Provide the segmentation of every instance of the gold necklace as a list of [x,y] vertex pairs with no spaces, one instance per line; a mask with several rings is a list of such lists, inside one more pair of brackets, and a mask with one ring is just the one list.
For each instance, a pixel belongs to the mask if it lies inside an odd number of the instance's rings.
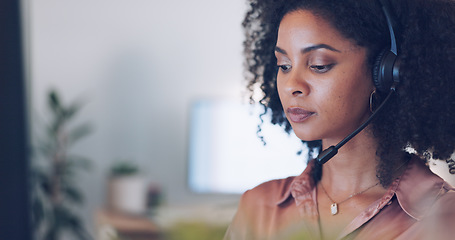
[[338,205],[348,200],[357,195],[361,194],[374,187],[378,185],[381,182],[378,182],[371,186],[361,191],[357,192],[353,194],[352,194],[342,201],[337,203],[331,198],[325,189],[322,183],[322,181],[320,184],[323,190],[332,203],[330,207],[332,216],[333,215],[336,215],[338,212]]

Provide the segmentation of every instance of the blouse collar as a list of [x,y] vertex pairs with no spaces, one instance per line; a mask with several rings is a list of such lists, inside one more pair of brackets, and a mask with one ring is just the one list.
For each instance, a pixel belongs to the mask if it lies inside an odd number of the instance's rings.
[[[413,156],[407,166],[406,170],[390,185],[386,194],[385,198],[390,199],[395,194],[402,209],[411,217],[417,220],[421,220],[425,215],[436,200],[440,193],[444,191],[444,187],[450,187],[438,176],[429,169],[419,157]],[[276,205],[281,205],[290,199],[293,198],[298,206],[304,201],[310,200],[315,201],[313,192],[315,187],[314,181],[312,177],[311,172],[314,167],[314,160],[311,160],[302,174],[294,178],[288,188],[285,190]]]

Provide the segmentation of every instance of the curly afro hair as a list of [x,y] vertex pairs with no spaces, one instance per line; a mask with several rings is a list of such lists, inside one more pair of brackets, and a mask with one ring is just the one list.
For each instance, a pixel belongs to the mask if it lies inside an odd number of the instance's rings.
[[[400,72],[400,82],[395,95],[371,124],[372,132],[380,144],[377,153],[380,159],[377,171],[377,175],[383,186],[389,185],[393,179],[394,169],[409,157],[407,149],[411,148],[426,161],[431,157],[449,162],[450,172],[455,173],[454,162],[450,158],[455,149],[455,64],[455,2],[451,0],[396,0],[390,3],[397,26],[395,30],[401,63]],[[295,10],[307,10],[325,19],[346,38],[368,50],[368,65],[371,69],[376,57],[384,48],[390,47],[390,35],[381,6],[377,0],[291,0],[287,1],[275,0],[250,0],[250,8],[243,22],[245,35],[244,48],[246,75],[251,101],[254,101],[253,94],[259,86],[263,97],[258,101],[264,108],[264,114],[271,112],[271,123],[283,126],[286,132],[291,131],[291,126],[285,116],[278,94],[276,83],[277,67],[274,52],[279,24],[284,15]],[[311,152],[321,150],[321,141],[305,142]],[[317,181],[321,175],[320,165],[314,174]],[[383,100],[385,96],[379,94],[377,101]]]

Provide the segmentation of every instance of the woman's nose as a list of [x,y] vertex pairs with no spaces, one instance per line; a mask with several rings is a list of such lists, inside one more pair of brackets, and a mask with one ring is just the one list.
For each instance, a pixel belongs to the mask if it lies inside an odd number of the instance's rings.
[[298,71],[295,71],[298,69],[295,69],[295,70],[291,72],[286,83],[285,89],[286,93],[291,95],[294,97],[300,97],[307,96],[310,92],[310,87],[305,79],[305,78],[302,72]]

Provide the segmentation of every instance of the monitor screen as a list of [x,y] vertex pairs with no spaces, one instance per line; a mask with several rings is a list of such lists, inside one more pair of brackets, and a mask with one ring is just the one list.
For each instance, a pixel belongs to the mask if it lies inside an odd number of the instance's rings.
[[241,193],[263,182],[274,179],[298,175],[305,169],[307,161],[307,149],[293,133],[287,134],[281,126],[271,124],[269,115],[263,116],[264,121],[261,126],[262,130],[259,135],[264,137],[265,145],[258,136],[259,115],[263,112],[262,107],[230,101],[214,100],[197,100],[191,106],[189,147],[188,182],[190,189],[195,192],[204,193]]

